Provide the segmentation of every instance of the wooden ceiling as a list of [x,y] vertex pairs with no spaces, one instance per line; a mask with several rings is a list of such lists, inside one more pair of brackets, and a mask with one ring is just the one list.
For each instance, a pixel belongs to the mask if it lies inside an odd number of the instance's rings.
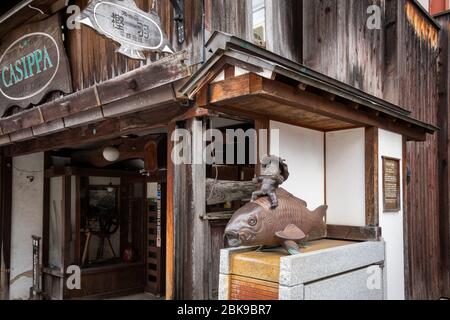
[[356,125],[343,121],[294,107],[268,99],[264,97],[256,96],[238,100],[232,103],[228,101],[224,103],[215,103],[216,107],[220,107],[224,110],[232,112],[240,113],[252,114],[256,117],[266,117],[276,121],[304,127],[319,131],[334,131],[346,129],[355,128]]

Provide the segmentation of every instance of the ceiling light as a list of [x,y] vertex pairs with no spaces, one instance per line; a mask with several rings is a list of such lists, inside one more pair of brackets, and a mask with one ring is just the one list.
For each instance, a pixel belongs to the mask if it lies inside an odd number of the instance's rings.
[[120,153],[118,149],[114,147],[106,147],[103,151],[103,157],[109,162],[116,162],[120,157]]

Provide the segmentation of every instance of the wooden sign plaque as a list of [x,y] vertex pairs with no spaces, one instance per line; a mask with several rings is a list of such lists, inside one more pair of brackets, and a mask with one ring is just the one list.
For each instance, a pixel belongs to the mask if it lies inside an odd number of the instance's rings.
[[383,163],[383,198],[384,212],[388,213],[391,212],[399,212],[401,209],[401,190],[400,171],[401,169],[400,164],[400,160],[386,157],[382,157]]
[[92,0],[87,7],[81,14],[80,22],[92,28],[101,34],[120,44],[120,48],[116,51],[132,59],[145,59],[144,51],[155,51],[173,53],[173,51],[170,47],[167,38],[162,30],[160,20],[156,12],[152,12],[148,13],[138,8],[133,0]]
[[47,94],[53,91],[57,91],[68,94],[72,92],[70,70],[62,39],[60,17],[56,14],[47,19],[40,22],[26,25],[14,31],[3,41],[0,47],[0,117],[4,116],[5,112],[9,107],[14,106],[25,108],[32,104],[39,104]]

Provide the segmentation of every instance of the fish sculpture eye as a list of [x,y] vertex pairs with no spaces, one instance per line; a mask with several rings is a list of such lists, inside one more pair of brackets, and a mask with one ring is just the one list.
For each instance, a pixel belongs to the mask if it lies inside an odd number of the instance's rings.
[[248,224],[253,227],[254,225],[255,227],[257,223],[257,219],[253,217],[249,219]]

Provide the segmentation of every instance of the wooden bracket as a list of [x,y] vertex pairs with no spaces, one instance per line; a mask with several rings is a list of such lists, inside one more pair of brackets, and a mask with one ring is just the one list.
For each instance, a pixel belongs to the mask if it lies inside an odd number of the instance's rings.
[[185,30],[184,19],[185,21],[184,12],[184,0],[171,0],[172,3],[175,10],[174,21],[176,22],[177,26],[178,43],[182,45],[185,41]]

